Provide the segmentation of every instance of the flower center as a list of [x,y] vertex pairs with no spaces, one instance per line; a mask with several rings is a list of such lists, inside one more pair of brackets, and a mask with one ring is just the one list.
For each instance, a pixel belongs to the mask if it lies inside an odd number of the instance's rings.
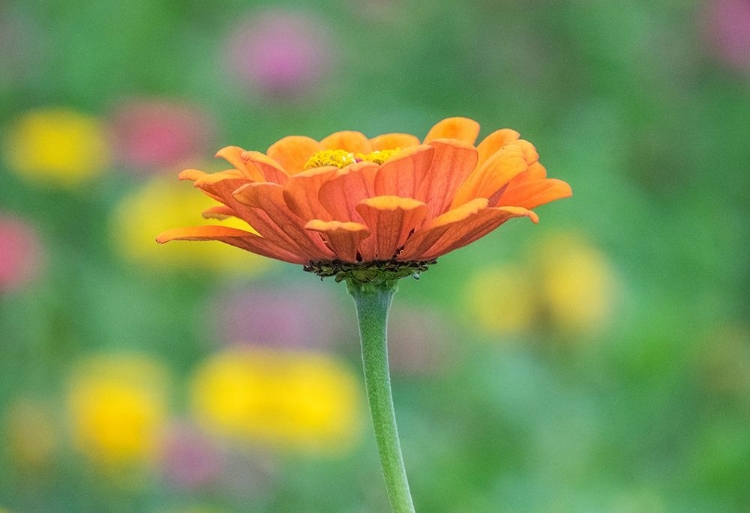
[[368,154],[347,152],[346,150],[325,150],[317,152],[311,156],[305,165],[304,170],[320,167],[331,166],[342,168],[355,163],[365,161],[382,164],[398,152],[400,148],[395,149],[375,151]]

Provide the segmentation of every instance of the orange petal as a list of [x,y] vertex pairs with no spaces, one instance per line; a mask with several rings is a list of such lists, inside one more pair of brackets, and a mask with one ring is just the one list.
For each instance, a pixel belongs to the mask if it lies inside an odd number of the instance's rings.
[[201,186],[206,193],[215,196],[222,203],[233,209],[237,213],[236,216],[242,219],[255,229],[260,235],[281,247],[286,248],[293,253],[304,254],[302,247],[291,237],[261,208],[249,206],[235,198],[234,193],[249,185],[266,185],[278,191],[278,195],[270,192],[266,201],[271,204],[279,199],[283,208],[287,210],[282,198],[280,185],[266,182],[252,182],[245,178],[226,178],[222,180],[217,180],[210,184],[202,184],[196,181],[196,186]]
[[261,177],[259,181],[263,181],[282,184],[285,184],[289,178],[287,172],[273,159],[262,153],[255,151],[244,151],[241,156],[242,160],[246,163],[248,169],[254,169]]
[[[252,182],[245,178],[234,178],[225,175],[223,179],[218,180],[214,178],[210,184],[199,181],[194,185],[200,186],[205,193],[213,197],[236,212],[236,216],[246,222],[265,239],[290,253],[307,256],[311,259],[323,259],[322,256],[332,256],[320,239],[311,240],[308,233],[301,226],[305,223],[290,211],[284,202],[281,185],[267,182]],[[240,197],[235,197],[235,192],[243,190],[252,185],[253,191],[262,190],[264,195],[260,198],[253,196],[257,203],[249,204]],[[207,174],[206,178],[215,177]]]
[[205,241],[216,240],[246,250],[259,255],[297,264],[306,264],[307,260],[301,256],[290,252],[255,234],[234,228],[219,226],[196,226],[198,227],[180,228],[165,231],[157,236],[157,242],[162,244],[171,241],[178,240]]
[[327,166],[301,172],[291,177],[284,187],[283,195],[289,209],[304,220],[319,219],[326,221],[332,220],[331,214],[325,209],[318,198],[320,187],[339,171],[339,167]]
[[289,136],[281,139],[268,148],[267,155],[278,163],[289,175],[293,175],[304,170],[304,166],[312,155],[316,152],[322,150],[321,144],[311,138],[304,136]]
[[206,209],[202,212],[202,216],[206,219],[215,219],[222,220],[231,217],[236,216],[236,212],[231,208],[227,206],[222,204],[213,206]]
[[482,140],[482,141],[477,147],[479,156],[477,164],[477,167],[481,166],[490,156],[508,144],[517,140],[520,138],[520,134],[512,129],[501,129],[494,132]]
[[341,131],[332,134],[320,141],[320,144],[324,150],[343,150],[354,153],[362,153],[366,154],[373,151],[369,140],[365,135],[360,132],[354,131]]
[[409,235],[424,219],[428,211],[428,206],[423,202],[410,198],[404,198],[393,196],[379,196],[362,200],[356,208],[373,235],[361,243],[360,251],[364,261],[381,260],[390,260],[395,256],[397,251],[406,241]]
[[370,235],[368,228],[360,223],[351,222],[325,221],[317,219],[308,222],[305,226],[306,229],[320,233],[328,245],[333,251],[338,259],[347,262],[357,262],[358,247],[361,241]]
[[572,196],[572,190],[569,184],[561,180],[555,179],[544,179],[517,185],[511,184],[499,200],[498,205],[509,205],[523,207],[527,209],[531,209],[558,199],[566,198]]
[[232,169],[209,174],[206,174],[194,182],[195,187],[201,188],[205,185],[209,186],[222,181],[230,179],[235,180],[239,180],[246,183],[248,181],[245,176],[240,170]]
[[533,181],[539,179],[544,179],[547,175],[545,167],[538,162],[533,162],[535,163],[530,164],[529,169],[514,180],[514,183],[518,178],[525,177],[525,181]]
[[488,208],[488,199],[478,198],[432,220],[408,240],[402,252],[397,258],[401,261],[430,260],[470,243],[487,234],[511,218],[525,216],[537,223],[538,217],[534,213],[525,209],[516,207],[508,207]]
[[379,166],[370,162],[361,162],[343,168],[332,178],[321,186],[318,197],[321,203],[331,215],[334,220],[345,221],[361,221],[361,218],[354,208],[364,198],[375,196],[375,179]]
[[178,178],[180,180],[189,180],[194,182],[202,178],[208,174],[202,171],[194,169],[186,169],[179,173]]
[[425,202],[429,209],[427,218],[431,219],[441,214],[449,207],[457,190],[475,168],[477,159],[477,150],[469,144],[456,140],[441,139],[431,142],[430,146],[434,147],[435,151],[429,172],[425,177],[415,197]]
[[412,146],[401,151],[381,165],[375,177],[375,193],[379,196],[385,196],[390,195],[414,198],[430,168],[435,151],[434,147],[427,145]]
[[506,185],[514,178],[528,169],[528,164],[524,157],[519,158],[515,151],[511,149],[506,152],[504,148],[498,152],[489,159],[480,169],[481,178],[478,185],[477,192],[477,196],[490,198],[493,195],[501,188]]
[[283,189],[281,185],[265,182],[246,184],[233,192],[233,197],[239,204],[251,208],[245,208],[241,215],[258,233],[295,253],[303,255],[309,260],[327,260],[333,256],[323,243],[320,237],[312,237],[310,233],[304,229],[305,220],[301,219],[289,209],[283,197]]
[[401,149],[421,144],[419,140],[415,135],[400,133],[390,133],[388,134],[383,134],[373,138],[370,141],[373,151]]
[[[540,181],[546,179],[546,169],[539,162],[535,162],[529,166],[528,169],[515,177],[508,183],[507,190],[509,191],[516,187],[527,183]],[[503,188],[502,193],[507,192]]]
[[514,144],[509,144],[496,152],[479,168],[475,170],[459,188],[451,206],[455,208],[476,198],[490,198],[516,176],[525,171],[528,167],[521,148]]
[[539,160],[539,155],[535,147],[529,142],[523,139],[519,139],[513,143],[521,148],[523,152],[524,157],[529,165],[533,164]]
[[426,223],[420,230],[416,231],[406,243],[404,249],[396,259],[404,261],[419,260],[423,259],[423,255],[442,237],[444,233],[454,225],[476,214],[481,210],[487,208],[488,200],[483,198],[477,198],[443,214]]
[[[222,191],[239,187],[249,181],[239,170],[230,170],[212,174],[202,173],[199,175],[196,173],[190,173],[191,170],[185,170],[180,175],[180,179],[194,179],[193,186],[200,189],[206,195],[222,203],[227,204],[226,195]],[[189,178],[186,176],[193,174]]]
[[437,139],[445,138],[452,139],[457,139],[472,145],[474,144],[481,128],[478,123],[471,119],[463,117],[451,117],[443,120],[434,125],[428,133],[424,140],[425,144]]
[[238,170],[239,170],[248,178],[254,181],[266,181],[260,172],[253,166],[248,166],[242,156],[245,150],[236,146],[228,146],[221,149],[216,153],[216,157],[222,158],[234,166]]
[[518,207],[496,207],[483,209],[470,219],[456,225],[454,229],[447,232],[425,255],[424,259],[433,259],[467,245],[486,235],[511,219],[521,217],[528,217],[534,224],[538,223],[538,216],[532,211]]
[[[261,229],[259,233],[270,240],[282,246],[289,243],[282,237],[276,234],[276,230],[269,227],[263,224],[263,217],[259,218],[259,214],[257,209],[251,208],[237,201],[233,195],[236,190],[251,183],[266,183],[264,182],[252,182],[246,178],[234,178],[225,176],[222,180],[200,180],[195,182],[194,186],[199,187],[206,194],[227,206],[235,212],[234,216],[240,218],[252,226],[255,223],[260,223]],[[206,175],[207,178],[214,175]]]

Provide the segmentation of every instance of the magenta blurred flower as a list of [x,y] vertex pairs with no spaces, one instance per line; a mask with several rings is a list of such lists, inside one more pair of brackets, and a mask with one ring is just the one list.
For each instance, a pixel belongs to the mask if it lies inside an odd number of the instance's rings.
[[393,311],[389,323],[391,332],[388,339],[391,367],[394,373],[407,374],[434,374],[440,372],[449,358],[448,352],[449,346],[447,341],[452,339],[451,324],[438,311],[427,309],[423,307],[418,308],[414,307],[409,308],[403,306]]
[[260,13],[240,23],[231,34],[227,48],[227,59],[230,73],[240,82],[266,95],[281,98],[299,97],[311,92],[331,70],[333,49],[330,40],[326,35],[332,30],[310,14],[279,9],[272,9]]
[[705,4],[704,15],[704,28],[707,40],[716,56],[731,67],[750,71],[750,0],[710,0]]
[[205,153],[211,143],[215,130],[215,124],[209,115],[197,107],[189,104],[163,99],[138,99],[125,102],[116,107],[111,119],[112,144],[115,150],[117,159],[123,163],[140,170],[159,170],[180,164]]
[[178,424],[169,429],[163,441],[161,448],[161,466],[163,474],[173,484],[180,487],[190,489],[198,488],[216,483],[220,476],[225,462],[223,455],[212,439],[194,427],[187,424]]
[[30,282],[39,275],[42,267],[42,246],[36,230],[26,222],[9,214],[0,213],[0,293],[18,289]]
[[[297,286],[278,289],[271,289],[256,285],[251,289],[244,288],[221,292],[214,300],[213,313],[208,317],[215,325],[210,333],[220,333],[223,341],[230,344],[249,344],[291,349],[318,349],[330,347],[335,341],[341,339],[348,325],[351,332],[356,337],[354,328],[342,320],[348,317],[343,315],[338,305],[323,288],[317,287]],[[309,305],[316,305],[313,310]]]

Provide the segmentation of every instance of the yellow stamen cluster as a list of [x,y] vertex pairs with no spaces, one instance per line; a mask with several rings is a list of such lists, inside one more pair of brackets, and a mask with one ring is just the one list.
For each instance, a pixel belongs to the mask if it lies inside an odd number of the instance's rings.
[[309,159],[305,165],[305,169],[309,169],[327,166],[333,166],[343,168],[349,165],[357,162],[354,154],[343,150],[326,150],[317,152]]
[[383,150],[375,151],[366,155],[358,154],[357,157],[361,157],[361,159],[367,161],[372,162],[378,164],[382,164],[394,155],[400,151],[400,148],[389,150]]
[[326,150],[317,152],[309,159],[305,165],[305,170],[310,169],[327,166],[334,166],[340,168],[359,162],[366,161],[378,164],[382,164],[399,151],[401,149],[394,149],[392,150],[385,150],[375,151],[368,154],[348,152],[344,150]]

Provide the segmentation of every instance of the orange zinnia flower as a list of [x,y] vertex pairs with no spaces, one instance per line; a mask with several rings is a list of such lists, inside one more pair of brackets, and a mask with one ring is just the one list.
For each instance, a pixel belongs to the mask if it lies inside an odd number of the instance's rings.
[[357,131],[339,131],[319,141],[303,136],[288,136],[271,145],[266,154],[230,146],[216,153],[235,168],[213,174],[191,169],[182,172],[179,179],[194,180],[194,186],[221,203],[203,212],[206,217],[234,216],[248,222],[248,231],[222,226],[201,226],[168,230],[157,237],[159,243],[175,240],[216,240],[265,256],[292,263],[303,264],[321,274],[336,274],[330,266],[366,267],[376,264],[391,265],[393,269],[428,263],[442,255],[473,242],[512,218],[526,217],[539,222],[532,208],[571,195],[571,187],[563,181],[546,178],[546,169],[539,163],[536,149],[511,129],[496,130],[475,147],[479,124],[468,118],[454,117],[436,123],[422,142],[411,134],[389,133],[369,139]]
[[207,218],[236,217],[248,223],[248,230],[217,226],[172,229],[159,235],[156,241],[185,240],[217,240],[265,256],[304,265],[306,270],[345,281],[357,307],[366,389],[385,482],[393,512],[414,512],[399,442],[389,378],[386,332],[388,313],[398,279],[420,271],[442,255],[473,242],[512,218],[525,217],[539,221],[532,208],[572,194],[567,182],[547,178],[534,147],[511,129],[496,130],[474,147],[480,129],[476,121],[456,116],[437,123],[422,141],[412,135],[391,132],[371,139],[356,131],[337,132],[320,141],[300,136],[285,137],[272,145],[265,154],[228,146],[217,153],[235,168],[212,174],[190,169],[182,172],[179,178],[192,180],[195,186],[220,203],[203,212]]

